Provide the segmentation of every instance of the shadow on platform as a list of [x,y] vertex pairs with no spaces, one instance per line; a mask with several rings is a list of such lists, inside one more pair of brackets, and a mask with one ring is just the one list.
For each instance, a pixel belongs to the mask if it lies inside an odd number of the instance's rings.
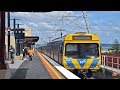
[[10,79],[25,79],[27,72],[29,69],[27,68],[23,68],[19,69],[14,73]]

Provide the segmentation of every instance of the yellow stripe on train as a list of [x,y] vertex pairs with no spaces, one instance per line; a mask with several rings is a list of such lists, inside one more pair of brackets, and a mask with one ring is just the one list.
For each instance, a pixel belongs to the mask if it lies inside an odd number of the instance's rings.
[[71,61],[73,64],[75,68],[80,69],[81,67],[77,59],[71,59]]
[[74,59],[70,58],[72,59],[66,59],[66,65],[70,67],[70,68],[83,69],[94,68],[99,64],[100,60],[98,59]]
[[82,67],[85,68],[89,68],[93,61],[93,59],[87,59],[87,60],[84,66]]

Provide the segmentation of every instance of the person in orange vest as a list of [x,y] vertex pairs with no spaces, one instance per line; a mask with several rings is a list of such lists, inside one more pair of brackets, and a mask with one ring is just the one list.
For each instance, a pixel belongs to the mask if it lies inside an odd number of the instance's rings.
[[34,51],[32,47],[30,47],[28,51],[29,60],[32,61],[32,57],[34,56]]

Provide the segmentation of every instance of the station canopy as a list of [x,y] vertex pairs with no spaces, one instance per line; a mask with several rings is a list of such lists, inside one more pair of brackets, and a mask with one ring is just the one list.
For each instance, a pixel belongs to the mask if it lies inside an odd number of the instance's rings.
[[24,43],[34,43],[38,41],[39,39],[39,37],[37,36],[26,36],[24,39]]

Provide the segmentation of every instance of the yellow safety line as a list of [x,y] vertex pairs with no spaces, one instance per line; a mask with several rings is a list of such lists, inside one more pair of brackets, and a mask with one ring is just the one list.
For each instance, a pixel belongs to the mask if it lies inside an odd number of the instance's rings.
[[[42,58],[42,60],[44,60],[44,62],[49,66],[52,71],[59,79],[64,79],[55,71],[55,69],[50,65],[50,63],[49,64],[47,60],[45,60],[45,58],[39,52],[37,52],[38,54]],[[43,58],[44,58],[44,59]]]

